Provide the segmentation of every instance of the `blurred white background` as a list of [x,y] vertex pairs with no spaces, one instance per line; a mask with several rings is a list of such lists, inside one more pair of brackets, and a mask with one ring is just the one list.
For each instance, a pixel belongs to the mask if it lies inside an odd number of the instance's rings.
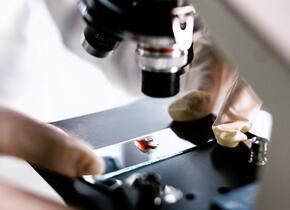
[[[128,43],[120,47],[124,58],[119,58],[118,52],[106,60],[96,59],[87,54],[81,47],[80,38],[84,25],[76,6],[77,0],[12,0],[6,1],[0,0],[0,105],[7,106],[43,121],[50,122],[82,115],[108,109],[129,103],[141,97],[138,85],[139,75],[135,65],[134,44]],[[54,192],[25,161],[3,156],[0,159],[0,178],[18,185],[32,191],[46,195],[54,199],[61,200]]]
[[[130,102],[137,97],[123,90],[115,79],[108,79],[108,74],[116,67],[108,61],[103,60],[91,57],[82,50],[80,42],[80,38],[84,24],[77,10],[76,5],[77,1],[67,1],[63,0],[57,1],[33,0],[12,0],[1,6],[0,17],[0,43],[1,47],[0,52],[0,103],[21,111],[44,121],[53,121],[107,109]],[[134,49],[129,58],[124,60],[134,62]],[[126,70],[122,71],[122,65],[118,67],[120,78],[122,73],[126,74]],[[127,75],[122,77],[130,80]]]

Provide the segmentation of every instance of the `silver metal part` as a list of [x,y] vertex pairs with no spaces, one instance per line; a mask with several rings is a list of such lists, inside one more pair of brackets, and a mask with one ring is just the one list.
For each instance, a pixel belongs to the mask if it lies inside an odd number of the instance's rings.
[[82,34],[81,38],[81,42],[82,46],[89,54],[94,55],[96,54],[96,52],[95,48],[90,45],[85,38],[83,34]]
[[88,182],[92,184],[94,184],[96,182],[95,178],[91,175],[85,175],[81,177],[83,178],[83,179]]
[[254,137],[254,139],[252,143],[250,156],[249,161],[251,163],[257,165],[264,165],[266,164],[268,160],[267,159],[268,145],[269,141],[267,139],[259,137]]
[[141,46],[152,47],[152,46],[156,48],[167,48],[172,46],[176,43],[174,38],[166,37],[147,36],[146,36],[137,36],[139,37],[135,37],[136,42],[140,44]]
[[179,49],[184,50],[188,50],[190,47],[193,41],[193,37],[194,19],[195,10],[193,6],[186,6],[182,7],[176,7],[176,8],[172,10],[173,19],[172,20],[172,28],[174,35],[176,43]]
[[109,186],[109,190],[113,191],[122,186],[123,184],[123,182],[122,181],[118,179],[114,179],[114,182]]
[[174,187],[169,185],[165,185],[163,194],[163,198],[164,202],[169,203],[167,204],[172,204],[176,203],[183,198],[183,192],[180,190]]
[[[159,187],[158,184],[153,182],[150,183],[151,185],[155,185],[159,190],[159,191],[153,201],[156,206],[158,206],[162,204],[163,203],[172,204],[176,203],[183,198],[183,192],[180,190],[172,186],[168,185],[162,185],[161,182]],[[126,179],[125,184],[126,184],[131,187],[133,186],[136,180],[146,176],[146,173],[143,174],[139,173],[134,173]],[[148,184],[150,180],[148,180],[144,183]]]
[[138,43],[136,53],[136,58],[139,68],[142,70],[161,73],[175,73],[178,71],[188,63],[188,50],[191,46],[193,41],[193,37],[194,19],[195,10],[193,6],[181,6],[173,9],[172,12],[172,29],[174,34],[174,38],[166,37],[150,37],[144,36],[138,37]]
[[126,178],[125,183],[125,184],[129,186],[133,186],[134,183],[136,179],[142,176],[142,174],[140,173],[135,173]]
[[187,50],[182,50],[178,48],[178,47],[171,38],[154,38],[152,39],[148,39],[148,42],[139,42],[137,46],[136,53],[136,58],[139,68],[142,70],[154,72],[175,73],[187,63],[187,54],[188,54]]

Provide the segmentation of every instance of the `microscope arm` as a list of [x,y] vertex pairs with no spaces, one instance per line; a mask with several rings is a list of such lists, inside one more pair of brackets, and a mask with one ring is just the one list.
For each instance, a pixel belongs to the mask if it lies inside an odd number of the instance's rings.
[[[268,210],[277,209],[287,209],[290,205],[290,201],[288,197],[290,193],[290,182],[289,184],[290,170],[288,156],[290,145],[289,121],[290,93],[290,80],[289,63],[279,55],[280,53],[271,48],[269,43],[267,43],[264,34],[259,33],[250,21],[235,10],[230,1],[222,0],[191,0],[192,3],[199,12],[206,22],[216,43],[231,62],[239,67],[241,76],[245,77],[270,110],[274,118],[274,126],[272,136],[273,142],[270,147],[269,163],[262,174],[262,185],[260,193],[258,197],[258,209]],[[275,3],[279,4],[279,0]]]

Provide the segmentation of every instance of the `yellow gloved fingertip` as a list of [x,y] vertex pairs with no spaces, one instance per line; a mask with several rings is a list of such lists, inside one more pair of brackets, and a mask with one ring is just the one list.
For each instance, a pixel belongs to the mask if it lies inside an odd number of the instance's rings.
[[195,90],[186,94],[186,95],[170,104],[168,111],[173,120],[177,121],[182,122],[190,121],[200,119],[210,114],[211,113],[211,109],[209,105],[210,101],[210,94],[206,92],[197,90]]

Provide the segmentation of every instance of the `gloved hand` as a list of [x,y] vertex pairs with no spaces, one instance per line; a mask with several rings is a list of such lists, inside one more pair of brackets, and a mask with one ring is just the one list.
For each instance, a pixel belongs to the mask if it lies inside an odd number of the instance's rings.
[[244,81],[240,79],[237,79],[230,91],[213,125],[213,129],[217,142],[222,145],[229,147],[233,147],[237,146],[239,142],[244,142],[247,146],[251,147],[251,143],[248,139],[245,133],[249,131],[253,124],[256,116],[262,106],[262,102],[249,85]]
[[251,128],[257,114],[261,107],[262,102],[251,88],[245,81],[238,79],[238,75],[234,68],[230,65],[226,61],[213,46],[205,32],[199,32],[200,34],[194,43],[194,52],[195,56],[189,70],[185,75],[187,80],[185,82],[189,91],[182,97],[172,103],[169,107],[169,113],[174,121],[188,121],[200,119],[212,113],[218,113],[217,118],[213,126],[213,130],[218,143],[227,147],[235,147],[241,141],[245,142],[249,147],[250,142],[245,134]]
[[169,113],[174,120],[178,122],[196,120],[202,118],[212,113],[215,108],[219,107],[220,99],[224,97],[225,94],[228,90],[236,77],[236,73],[231,66],[227,64],[223,58],[214,47],[207,35],[206,31],[201,31],[194,34],[194,58],[188,70],[185,75],[185,81],[183,81],[185,88],[185,95],[172,103],[169,107]]
[[[55,126],[40,122],[24,115],[13,111],[6,108],[0,107],[0,154],[12,155],[26,160],[46,168],[71,177],[76,177],[87,174],[97,174],[103,171],[103,161],[94,154],[89,146],[75,137],[71,136]],[[45,210],[52,209],[57,210],[66,208],[49,200],[13,187],[1,181],[0,182],[0,195],[1,199],[0,206],[0,210],[4,210],[47,209]]]

